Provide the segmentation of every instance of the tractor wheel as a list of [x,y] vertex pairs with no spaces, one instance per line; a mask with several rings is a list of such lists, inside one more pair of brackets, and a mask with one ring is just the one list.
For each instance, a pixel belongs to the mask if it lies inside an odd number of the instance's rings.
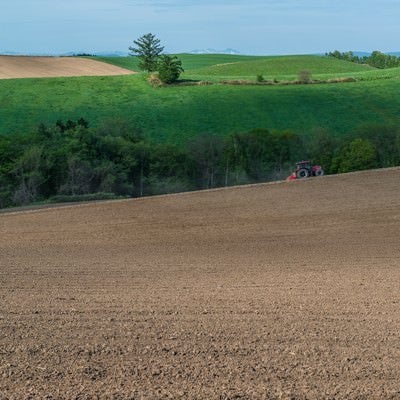
[[296,177],[299,179],[305,178],[309,177],[310,173],[308,169],[304,168],[302,168],[297,171],[296,172]]
[[319,170],[315,170],[314,175],[317,176],[323,176],[324,174],[324,173],[323,169],[317,169]]

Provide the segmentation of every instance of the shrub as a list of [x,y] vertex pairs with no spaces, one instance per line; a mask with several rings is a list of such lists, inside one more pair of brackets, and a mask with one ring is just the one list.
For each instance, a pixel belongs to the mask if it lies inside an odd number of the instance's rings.
[[158,75],[161,82],[168,84],[175,83],[173,82],[177,81],[180,75],[184,71],[181,61],[175,56],[163,55],[159,63],[158,68]]
[[375,168],[377,165],[377,158],[376,149],[370,141],[366,139],[357,138],[343,147],[337,156],[333,160],[332,165],[334,170],[340,173]]
[[262,74],[258,74],[256,77],[256,81],[260,83],[263,82],[264,82],[265,79],[264,78]]
[[311,72],[307,70],[303,70],[298,73],[298,81],[301,83],[310,83],[311,81]]

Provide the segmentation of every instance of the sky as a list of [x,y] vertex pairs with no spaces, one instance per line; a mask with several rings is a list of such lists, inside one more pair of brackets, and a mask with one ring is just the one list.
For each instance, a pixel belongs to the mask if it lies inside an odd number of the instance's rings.
[[127,51],[133,40],[150,31],[161,40],[166,52],[176,53],[209,48],[220,50],[232,48],[244,54],[276,55],[281,54],[304,54],[323,53],[337,49],[341,51],[400,51],[400,0],[204,0],[30,0],[0,0],[0,53],[8,52],[50,54],[59,54],[72,52]]

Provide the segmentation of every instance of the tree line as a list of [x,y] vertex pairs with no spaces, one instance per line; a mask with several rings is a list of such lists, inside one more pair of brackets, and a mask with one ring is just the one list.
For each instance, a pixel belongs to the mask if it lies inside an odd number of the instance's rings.
[[0,135],[0,208],[23,205],[46,201],[74,201],[123,197],[136,197],[276,180],[286,178],[293,169],[295,162],[310,158],[314,163],[322,165],[326,173],[337,173],[381,167],[400,166],[400,129],[392,126],[366,126],[344,137],[338,137],[320,128],[305,137],[290,131],[278,131],[263,129],[254,129],[247,132],[236,132],[224,137],[211,134],[202,134],[192,138],[183,146],[154,142],[143,135],[140,129],[123,120],[109,120],[96,127],[90,127],[88,122],[82,118],[78,120],[59,121],[51,126],[41,125],[31,134]]
[[326,53],[327,56],[334,57],[339,59],[356,63],[361,64],[367,64],[373,67],[381,69],[400,67],[400,57],[392,55],[385,54],[379,51],[373,51],[370,55],[366,56],[359,56],[355,55],[352,51],[344,52],[340,52],[336,50],[332,52]]

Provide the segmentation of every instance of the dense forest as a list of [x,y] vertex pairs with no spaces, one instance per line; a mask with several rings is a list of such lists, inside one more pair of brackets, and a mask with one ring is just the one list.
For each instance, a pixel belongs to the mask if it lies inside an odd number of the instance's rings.
[[223,138],[209,134],[203,134],[193,138],[182,147],[152,142],[144,137],[139,129],[122,120],[106,121],[96,128],[90,127],[88,122],[82,118],[76,121],[59,121],[53,126],[40,125],[36,131],[29,134],[0,135],[0,208],[49,201],[75,201],[124,197],[136,197],[275,180],[285,178],[292,170],[296,161],[308,159],[323,166],[326,173],[337,173],[381,167],[400,166],[400,128],[386,125],[364,126],[346,136],[339,138],[322,129],[315,129],[311,135],[305,138],[289,131],[272,131],[265,129],[256,129],[246,132],[235,132]]

